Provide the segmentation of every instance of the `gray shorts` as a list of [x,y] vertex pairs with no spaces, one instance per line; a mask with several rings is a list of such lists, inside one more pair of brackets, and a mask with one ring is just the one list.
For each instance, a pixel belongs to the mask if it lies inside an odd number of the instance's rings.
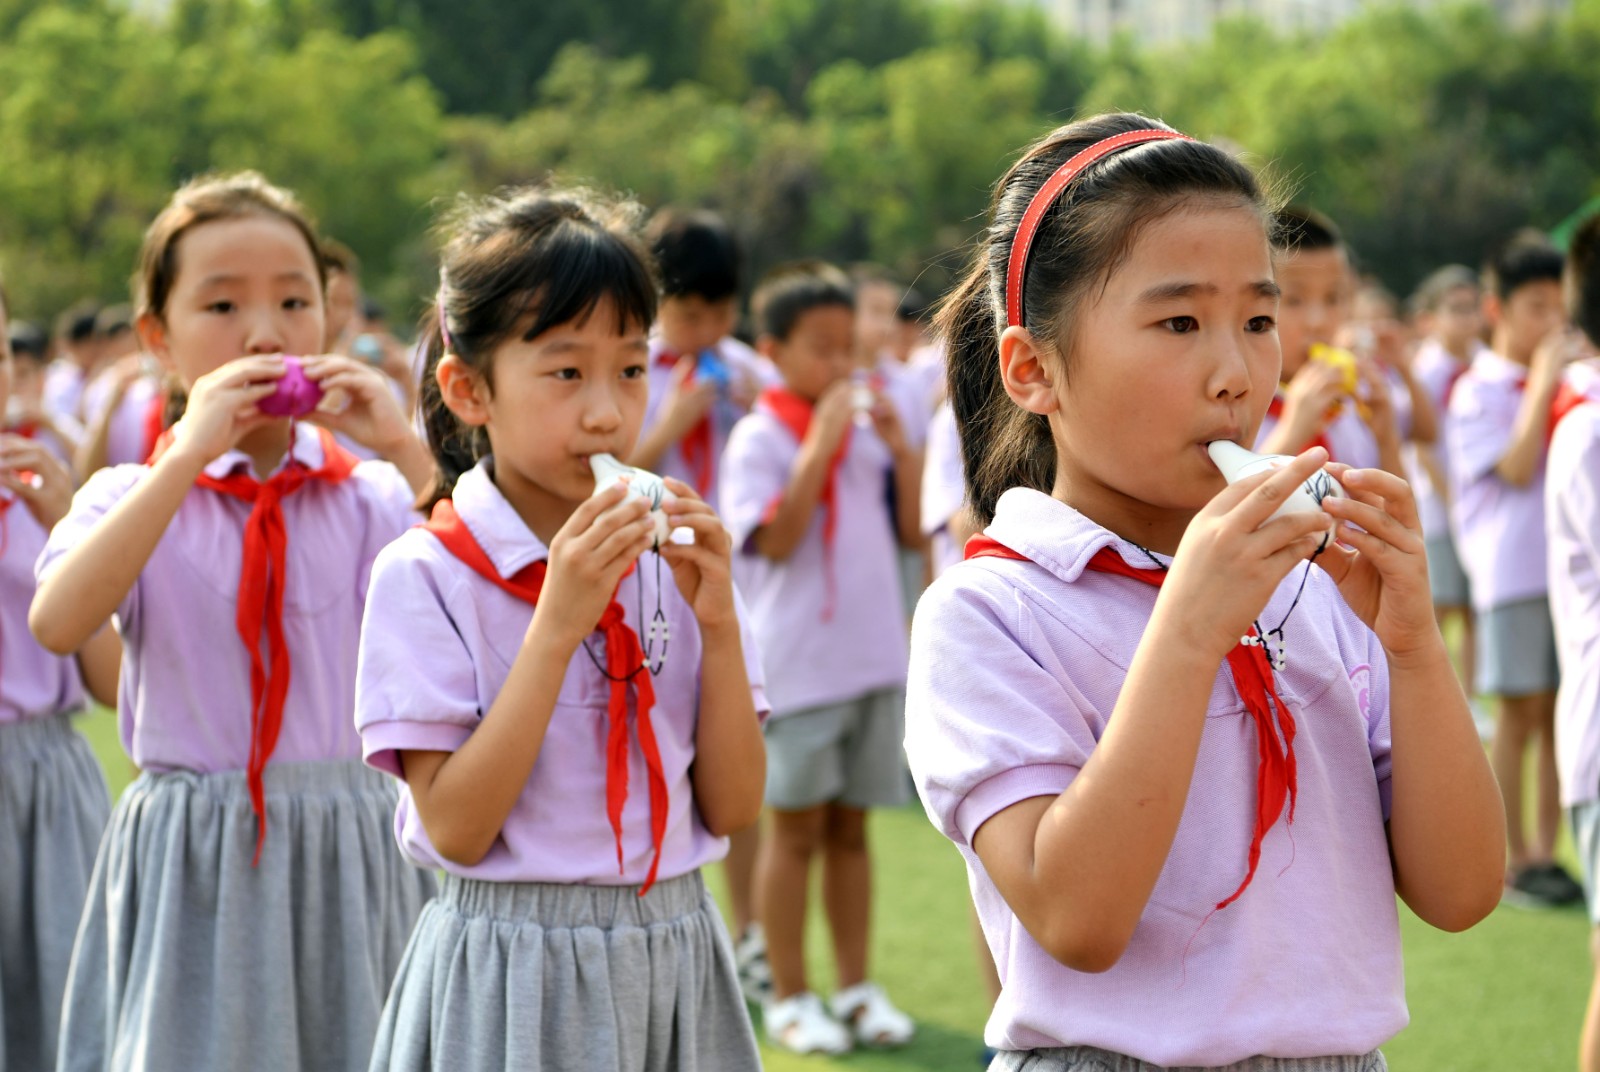
[[766,793],[767,805],[782,811],[800,811],[831,802],[862,809],[903,804],[908,796],[904,768],[904,691],[898,687],[874,691],[838,704],[801,709],[770,719],[765,728],[768,763]]
[[1541,597],[1503,605],[1479,614],[1477,625],[1477,691],[1490,695],[1516,697],[1555,691],[1559,682],[1559,671],[1551,616],[1547,598]]
[[1426,538],[1425,545],[1433,604],[1437,607],[1470,607],[1470,591],[1468,579],[1460,560],[1453,538],[1448,534]]
[[[1132,1057],[1093,1047],[1076,1046],[1063,1048],[1026,1051],[1001,1051],[989,1066],[989,1072],[1178,1072]],[[1386,1072],[1388,1066],[1381,1052],[1376,1050],[1363,1055],[1293,1058],[1256,1057],[1212,1069],[1208,1072]],[[1186,1067],[1180,1072],[1207,1072]]]
[[1600,875],[1600,800],[1591,799],[1572,806],[1567,811],[1575,851],[1581,867],[1586,906],[1591,924],[1600,928],[1600,898],[1597,894],[1596,882]]

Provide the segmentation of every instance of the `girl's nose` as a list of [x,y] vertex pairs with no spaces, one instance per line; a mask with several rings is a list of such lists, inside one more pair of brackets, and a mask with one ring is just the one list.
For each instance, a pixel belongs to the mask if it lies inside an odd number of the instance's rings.
[[251,316],[247,329],[244,352],[250,355],[270,354],[283,352],[285,335],[276,317],[266,310]]
[[584,426],[587,430],[603,432],[612,430],[621,422],[621,409],[614,390],[608,385],[598,385],[586,393],[582,417]]

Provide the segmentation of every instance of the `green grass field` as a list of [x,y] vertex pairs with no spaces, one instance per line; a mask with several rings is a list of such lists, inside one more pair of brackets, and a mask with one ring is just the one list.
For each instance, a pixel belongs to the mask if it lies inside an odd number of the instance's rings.
[[[1434,931],[1401,909],[1412,1025],[1384,1048],[1397,1072],[1539,1072],[1573,1068],[1577,1035],[1589,986],[1587,924],[1582,911],[1532,912],[1502,906],[1481,926],[1461,936]],[[973,955],[963,869],[955,850],[933,829],[919,809],[910,807],[876,813],[870,829],[878,868],[873,971],[897,1002],[920,1022],[915,1044],[894,1053],[856,1053],[840,1060],[765,1052],[767,1068],[775,1072],[912,1072],[972,1072],[978,1068],[982,1029],[987,1013]],[[115,795],[125,786],[133,771],[117,745],[113,716],[101,712],[82,724],[102,759]],[[811,930],[809,951],[815,985],[825,994],[832,983],[821,920]],[[716,868],[707,878],[720,895],[721,873]]]

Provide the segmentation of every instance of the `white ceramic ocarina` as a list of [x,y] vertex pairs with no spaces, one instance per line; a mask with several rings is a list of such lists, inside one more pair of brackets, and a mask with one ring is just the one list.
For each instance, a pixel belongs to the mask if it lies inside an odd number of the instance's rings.
[[675,501],[675,496],[665,485],[661,477],[647,471],[626,465],[608,454],[595,454],[589,458],[596,485],[594,494],[598,494],[616,483],[624,483],[628,489],[627,498],[642,498],[649,504],[650,515],[655,524],[656,548],[669,539],[670,526],[663,509],[666,504]]
[[[1209,455],[1230,485],[1264,470],[1280,468],[1294,460],[1292,456],[1259,454],[1226,440],[1217,440],[1206,445]],[[1309,511],[1323,512],[1321,504],[1326,498],[1345,496],[1338,482],[1323,468],[1310,475],[1303,483],[1273,514],[1269,520],[1291,513]],[[1325,548],[1335,533],[1337,521],[1330,516],[1328,532],[1319,551]]]

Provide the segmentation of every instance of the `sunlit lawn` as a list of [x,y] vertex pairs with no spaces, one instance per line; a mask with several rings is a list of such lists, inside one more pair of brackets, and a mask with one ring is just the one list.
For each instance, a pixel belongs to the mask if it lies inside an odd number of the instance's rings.
[[[1396,1072],[1522,1072],[1570,1069],[1588,988],[1587,925],[1582,911],[1532,912],[1503,906],[1488,921],[1462,936],[1434,931],[1402,910],[1411,1026],[1384,1048]],[[915,807],[878,812],[871,827],[878,877],[874,945],[875,973],[897,1002],[919,1020],[920,1032],[916,1043],[904,1050],[831,1059],[766,1052],[771,1072],[829,1072],[833,1070],[976,1070],[986,1012],[974,962],[963,871],[957,855]],[[116,742],[114,717],[101,713],[82,723],[101,757],[116,794],[133,773]],[[815,984],[826,993],[832,979],[820,918],[812,929],[809,950]],[[719,868],[707,875],[719,897],[723,883]]]

